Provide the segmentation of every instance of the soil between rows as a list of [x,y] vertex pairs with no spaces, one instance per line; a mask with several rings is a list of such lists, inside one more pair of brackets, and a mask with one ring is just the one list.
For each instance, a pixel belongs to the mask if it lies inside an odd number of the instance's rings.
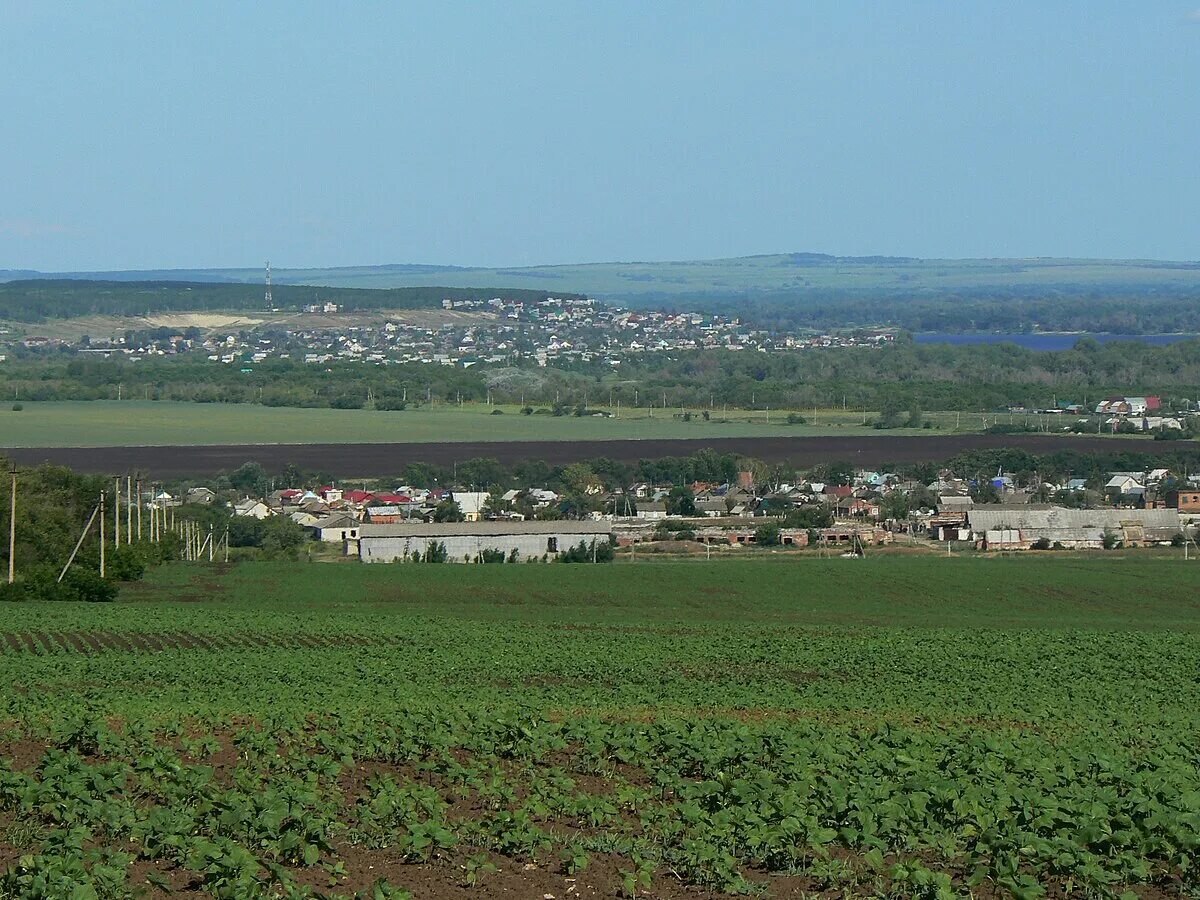
[[557,465],[602,457],[623,462],[690,455],[707,448],[773,462],[786,462],[801,467],[837,460],[865,466],[947,459],[965,450],[1013,448],[1039,454],[1058,451],[1150,453],[1163,450],[1160,444],[1140,439],[1038,434],[991,435],[983,434],[932,435],[887,435],[638,440],[449,442],[443,443],[254,444],[194,446],[74,447],[0,449],[0,454],[24,466],[50,462],[88,473],[140,472],[157,477],[205,476],[230,471],[251,460],[259,463],[271,474],[280,474],[289,463],[302,469],[326,471],[339,476],[381,477],[398,475],[405,465],[416,462],[434,462],[444,465],[482,457],[496,458],[505,465],[536,458]]

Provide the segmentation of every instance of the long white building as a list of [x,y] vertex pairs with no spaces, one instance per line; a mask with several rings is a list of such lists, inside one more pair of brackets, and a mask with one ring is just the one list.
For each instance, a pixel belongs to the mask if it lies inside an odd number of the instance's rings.
[[438,542],[445,547],[448,562],[475,562],[484,551],[499,551],[510,557],[515,550],[517,561],[549,559],[583,542],[590,547],[592,542],[605,543],[613,537],[611,524],[604,521],[483,521],[454,523],[432,523],[362,524],[357,539],[344,542],[347,555],[358,555],[363,562],[410,562],[415,554],[423,558],[431,546]]

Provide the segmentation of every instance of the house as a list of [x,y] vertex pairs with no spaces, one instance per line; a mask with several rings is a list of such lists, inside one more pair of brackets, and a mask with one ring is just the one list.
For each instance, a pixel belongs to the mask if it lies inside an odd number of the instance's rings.
[[968,527],[977,546],[983,549],[1029,549],[1040,541],[1069,548],[1101,548],[1108,533],[1129,547],[1168,542],[1182,530],[1179,511],[1175,509],[1068,509],[1060,507],[1039,505],[1005,506],[993,505],[970,510],[967,514]]
[[262,501],[248,497],[233,504],[233,515],[238,516],[254,518],[260,520],[264,519],[272,515],[272,511]]
[[1177,509],[1181,513],[1200,514],[1200,490],[1173,490],[1168,493],[1166,502],[1169,508]]
[[402,507],[393,505],[371,505],[365,508],[363,521],[372,524],[393,524],[404,521],[410,517],[410,511]]
[[938,498],[937,505],[938,514],[960,513],[964,513],[974,507],[974,501],[972,497],[968,495],[943,495]]
[[1112,474],[1103,489],[1104,494],[1115,502],[1127,504],[1142,502],[1146,494],[1146,489],[1143,483],[1146,474],[1139,472],[1118,472]]
[[1111,397],[1103,400],[1096,406],[1095,413],[1102,415],[1124,415],[1143,416],[1148,412],[1161,408],[1160,397]]
[[364,563],[411,561],[414,555],[422,556],[435,544],[444,546],[448,562],[478,562],[485,551],[499,552],[518,560],[549,559],[577,545],[609,542],[612,537],[612,524],[601,521],[480,521],[456,523],[409,523],[384,525],[364,524],[358,530],[358,539],[346,538],[345,545],[346,555],[357,555]]
[[358,535],[360,524],[354,517],[346,514],[335,514],[319,520],[311,525],[315,538],[320,541],[334,543],[357,539]]
[[696,499],[695,504],[698,515],[706,517],[722,517],[727,514],[728,508],[723,498],[711,498],[709,499]]
[[343,498],[343,491],[333,486],[322,486],[315,493],[327,502],[335,502]]
[[880,505],[876,502],[869,501],[861,498],[849,497],[838,500],[835,506],[835,514],[840,517],[869,518],[879,518],[881,510]]
[[[639,501],[637,505],[636,518],[646,520],[658,520],[667,518],[667,510],[666,503],[662,501]],[[725,507],[722,503],[722,511]]]
[[187,490],[184,502],[188,504],[211,505],[216,498],[216,494],[210,489],[206,487],[195,487]]
[[469,522],[477,522],[483,518],[483,509],[490,496],[488,492],[472,491],[454,491],[452,495],[453,500],[457,503],[464,516],[465,520]]

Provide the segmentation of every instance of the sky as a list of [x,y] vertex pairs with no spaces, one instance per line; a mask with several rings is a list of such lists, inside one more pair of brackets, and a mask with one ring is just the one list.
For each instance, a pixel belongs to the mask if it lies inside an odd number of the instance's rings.
[[696,259],[792,251],[937,257],[1055,256],[1200,259],[1200,0],[1130,2],[741,2],[279,3],[71,3],[0,0],[0,269],[80,270],[260,266],[268,257],[278,267],[419,263],[494,266],[625,260]]

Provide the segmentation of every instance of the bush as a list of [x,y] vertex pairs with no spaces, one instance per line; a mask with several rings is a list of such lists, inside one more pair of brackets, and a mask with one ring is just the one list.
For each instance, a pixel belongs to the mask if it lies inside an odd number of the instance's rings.
[[30,599],[47,601],[82,602],[110,602],[116,599],[118,592],[117,586],[111,582],[101,578],[96,571],[75,565],[69,569],[61,582],[57,582],[57,572],[47,568],[36,570],[25,584],[25,595]]
[[600,563],[612,562],[615,557],[615,548],[611,540],[600,543],[596,541],[588,542],[582,540],[578,545],[567,550],[559,555],[559,561],[566,563],[589,563],[593,561]]
[[1052,544],[1049,538],[1043,536],[1036,541],[1030,547],[1035,550],[1048,550],[1052,549]]
[[807,423],[807,419],[803,416],[795,413],[789,413],[786,419],[787,425],[803,425]]
[[12,411],[22,411],[24,408],[22,403],[17,402],[12,404]]
[[126,545],[109,551],[106,560],[106,575],[110,578],[120,581],[136,581],[142,578],[147,567],[147,561],[140,547]]
[[19,582],[11,584],[4,582],[0,584],[0,602],[18,602],[30,599],[23,583]]
[[755,531],[755,544],[761,546],[778,546],[781,542],[780,526],[773,524],[759,526]]
[[495,416],[496,415],[504,415],[503,410],[497,409],[493,409],[490,414],[491,415]]

